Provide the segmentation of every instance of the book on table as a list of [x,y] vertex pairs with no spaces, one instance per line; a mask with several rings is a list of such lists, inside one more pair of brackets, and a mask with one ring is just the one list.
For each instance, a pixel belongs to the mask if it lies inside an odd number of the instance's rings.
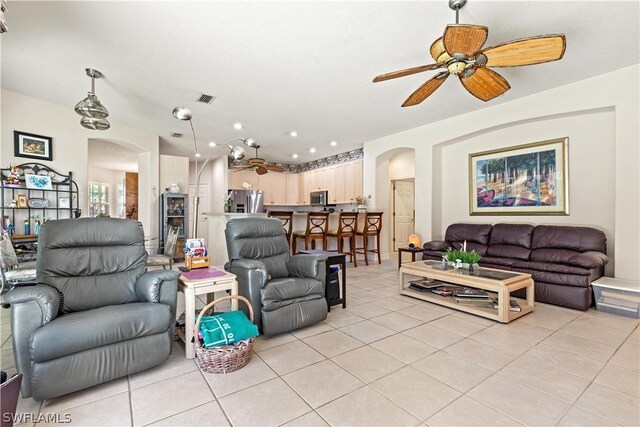
[[488,299],[480,298],[459,298],[454,296],[454,301],[459,304],[464,305],[479,307],[494,308],[494,305],[491,299],[487,298]]
[[489,297],[488,293],[485,290],[472,288],[460,288],[455,291],[454,294],[455,297],[464,298],[475,298],[488,299]]
[[452,296],[459,288],[460,287],[452,286],[439,286],[431,290],[431,292],[442,296]]
[[432,279],[423,278],[418,280],[413,280],[409,282],[409,289],[416,290],[422,292],[427,292],[433,289],[443,285],[445,283]]

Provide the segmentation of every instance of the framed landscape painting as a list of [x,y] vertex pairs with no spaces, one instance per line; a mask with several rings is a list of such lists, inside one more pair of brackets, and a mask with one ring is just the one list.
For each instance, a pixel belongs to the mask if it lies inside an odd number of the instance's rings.
[[568,138],[557,139],[477,153],[469,154],[470,208],[470,215],[569,215],[568,196]]
[[14,155],[13,156],[52,161],[52,138],[45,136],[32,134],[19,131],[14,131]]

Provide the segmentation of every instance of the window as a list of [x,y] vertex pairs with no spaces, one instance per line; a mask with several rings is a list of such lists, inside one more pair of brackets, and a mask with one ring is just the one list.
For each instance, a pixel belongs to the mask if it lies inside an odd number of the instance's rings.
[[105,183],[91,182],[89,184],[89,217],[108,216],[110,215],[109,204],[109,199],[110,185]]
[[121,219],[126,219],[125,204],[125,188],[124,184],[118,184],[117,187],[117,197],[118,217]]

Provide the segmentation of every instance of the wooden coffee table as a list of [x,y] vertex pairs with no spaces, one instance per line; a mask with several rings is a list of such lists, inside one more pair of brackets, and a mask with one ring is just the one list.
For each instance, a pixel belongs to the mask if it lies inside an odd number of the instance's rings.
[[[486,268],[481,268],[475,272],[469,272],[465,270],[456,270],[449,266],[444,271],[439,261],[418,261],[405,264],[400,268],[400,294],[408,296],[494,320],[503,323],[507,323],[533,311],[534,305],[534,283],[530,274]],[[456,303],[453,297],[441,296],[431,292],[424,292],[408,289],[410,279],[429,278],[450,284],[482,289],[498,297],[498,309]],[[510,311],[509,306],[512,292],[526,288],[526,300],[515,298],[522,309],[518,312]]]

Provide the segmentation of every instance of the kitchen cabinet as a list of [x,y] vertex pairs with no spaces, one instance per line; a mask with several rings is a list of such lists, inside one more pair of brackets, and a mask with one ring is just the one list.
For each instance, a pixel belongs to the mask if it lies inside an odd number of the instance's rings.
[[314,171],[308,171],[303,173],[304,177],[304,186],[303,201],[303,205],[310,205],[310,192],[313,191],[312,180],[312,172]]
[[271,173],[271,172],[267,174],[272,176],[272,201],[274,205],[283,206],[287,204],[288,187],[287,184],[287,176],[281,173]]
[[342,163],[335,165],[334,169],[335,185],[335,203],[340,204],[349,202],[346,196],[346,176],[345,171],[346,167],[346,163]]
[[263,195],[263,204],[266,209],[268,206],[273,205],[273,178],[274,174],[268,173],[267,174],[259,176],[259,184],[256,188],[262,191]]
[[363,195],[363,164],[362,160],[357,160],[353,162],[354,168],[354,178],[353,182],[354,196],[354,201],[356,196]]
[[299,200],[299,179],[298,174],[291,173],[282,175],[285,177],[286,183],[286,191],[285,204],[288,206],[295,206],[300,204]]
[[252,169],[239,171],[234,169],[229,169],[228,173],[228,177],[229,189],[243,189],[242,185],[245,181],[250,184],[252,189],[259,189],[259,175]]
[[311,171],[311,180],[310,191],[317,191],[321,189],[321,169],[315,169]]
[[345,165],[345,194],[344,203],[354,203],[355,196],[354,181],[354,162],[346,162]]
[[335,165],[329,167],[325,169],[323,177],[323,189],[326,189],[328,193],[328,204],[337,204],[336,187],[336,169]]

